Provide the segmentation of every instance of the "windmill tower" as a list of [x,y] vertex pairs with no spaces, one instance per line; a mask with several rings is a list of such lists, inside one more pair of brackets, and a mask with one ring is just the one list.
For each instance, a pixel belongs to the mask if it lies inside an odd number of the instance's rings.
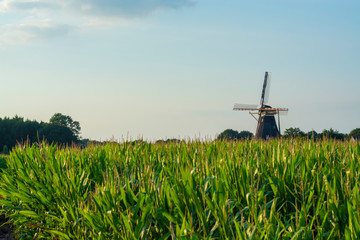
[[[261,139],[259,138],[266,139],[276,137],[280,137],[280,115],[284,115],[287,114],[288,110],[287,108],[273,108],[267,104],[268,99],[269,95],[270,75],[268,72],[265,72],[265,76],[264,81],[260,102],[260,106],[255,105],[243,104],[235,104],[233,110],[248,111],[257,121],[257,126],[255,135],[255,139]],[[275,120],[275,119],[274,115],[278,115],[278,127]],[[253,115],[258,115],[258,118],[257,118]],[[250,112],[255,111],[257,112]]]

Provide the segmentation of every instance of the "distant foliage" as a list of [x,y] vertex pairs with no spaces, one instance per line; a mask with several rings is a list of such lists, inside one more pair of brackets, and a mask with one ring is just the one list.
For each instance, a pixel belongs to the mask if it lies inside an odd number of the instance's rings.
[[63,127],[67,128],[71,131],[74,136],[74,137],[78,138],[81,130],[80,123],[77,121],[75,121],[69,116],[64,115],[60,113],[55,113],[50,119],[49,124]]
[[253,134],[251,132],[247,131],[243,131],[239,132],[235,130],[231,129],[227,129],[218,135],[217,140],[234,140],[249,139],[253,138]]
[[50,124],[44,123],[42,128],[40,129],[39,130],[39,136],[42,136],[43,139],[50,143],[55,143],[63,145],[63,144],[67,144],[76,143],[78,140],[77,136],[67,127],[65,126]]
[[70,144],[79,142],[80,124],[77,122],[72,120],[71,117],[60,114],[56,114],[50,119],[50,123],[41,122],[26,120],[22,117],[16,116],[12,118],[5,117],[4,119],[0,118],[0,149],[6,154],[3,150],[8,150],[14,147],[18,143],[27,143],[31,144],[44,140],[49,143],[66,144]]
[[314,139],[314,140],[318,138],[320,136],[316,131],[312,130],[313,131],[308,131],[310,132],[306,133],[306,137],[309,139]]
[[174,143],[180,143],[181,141],[181,140],[174,138],[170,139],[162,140],[158,140],[157,139],[156,144],[161,144],[172,143],[176,144]]
[[218,135],[217,139],[220,140],[237,140],[238,132],[235,130],[229,129],[224,130],[223,132]]
[[284,131],[283,137],[288,138],[294,138],[305,137],[305,133],[298,128],[289,128]]
[[357,129],[353,129],[349,134],[349,137],[355,137],[360,138],[360,128],[355,128]]
[[317,132],[313,130],[306,133],[301,130],[298,128],[289,128],[284,131],[283,137],[286,138],[306,138],[310,139],[319,140],[324,138],[327,139],[331,139],[344,140],[348,138],[352,133],[354,136],[358,133],[360,137],[360,131],[355,129],[348,135],[340,132],[331,128],[329,130],[325,129],[320,133],[317,133]]
[[2,153],[5,154],[9,154],[9,150],[7,145],[4,145],[3,148]]
[[328,130],[323,130],[322,135],[322,137],[329,138],[333,139],[344,140],[346,136],[345,134],[341,133],[338,131],[331,128]]
[[42,124],[35,121],[26,120],[25,122],[22,117],[16,116],[13,118],[9,118],[5,117],[4,119],[0,118],[0,148],[2,151],[5,145],[10,149],[15,146],[19,142],[25,142],[23,141],[36,142],[37,140],[37,134],[38,130],[42,127]]
[[238,138],[241,139],[252,139],[253,137],[253,133],[252,133],[248,131],[241,131],[240,133],[239,131]]

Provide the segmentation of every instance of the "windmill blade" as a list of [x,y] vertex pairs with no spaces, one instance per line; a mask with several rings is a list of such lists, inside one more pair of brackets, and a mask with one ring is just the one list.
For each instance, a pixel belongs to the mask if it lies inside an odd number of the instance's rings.
[[288,114],[288,108],[280,108],[280,110],[278,112],[280,116],[287,116]]
[[288,114],[288,108],[274,108],[272,109],[276,109],[276,111],[277,113],[275,114],[279,114],[281,116],[287,116]]
[[267,79],[266,90],[265,88],[264,99],[264,103],[262,104],[266,105],[267,104],[269,99],[269,95],[271,83],[271,75],[272,74],[268,73]]
[[261,109],[264,106],[265,102],[265,95],[269,95],[264,93],[266,93],[266,91],[268,83],[268,76],[269,76],[268,72],[265,72],[265,74],[263,86],[261,97],[260,104]]
[[258,105],[248,104],[239,104],[235,103],[233,109],[234,110],[252,111],[259,110],[259,109]]
[[283,111],[283,112],[288,111],[288,108],[265,108],[265,110],[275,110],[280,112]]

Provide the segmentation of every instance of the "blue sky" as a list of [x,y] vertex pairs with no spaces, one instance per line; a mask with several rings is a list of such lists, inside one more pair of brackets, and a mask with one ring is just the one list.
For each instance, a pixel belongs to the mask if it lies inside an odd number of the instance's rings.
[[360,76],[358,72],[360,68],[360,0],[276,0],[272,1],[234,0],[90,0],[85,2],[78,0],[40,0],[36,1],[2,0],[0,4],[0,78],[1,82],[0,117],[19,115],[32,120],[48,121],[54,113],[59,112],[70,116],[81,123],[83,137],[100,140],[144,137],[149,140],[173,137],[185,138],[212,137],[228,128],[255,132],[256,122],[247,112],[231,111],[234,103],[259,104],[262,84],[265,71],[271,72],[272,76],[269,104],[275,107],[289,107],[289,115],[281,118],[282,130],[291,127],[298,127],[304,131],[328,129],[332,128],[346,133],[360,126]]

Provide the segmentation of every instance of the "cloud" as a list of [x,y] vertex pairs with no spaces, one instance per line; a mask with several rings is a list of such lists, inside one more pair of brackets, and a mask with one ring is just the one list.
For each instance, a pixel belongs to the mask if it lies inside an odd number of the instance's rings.
[[0,12],[4,16],[3,19],[9,19],[9,22],[0,24],[0,42],[12,43],[19,42],[25,42],[32,39],[57,37],[66,35],[73,30],[94,25],[93,23],[108,24],[109,22],[116,24],[124,20],[142,18],[161,11],[172,10],[193,6],[197,0],[88,0],[86,1],[80,0],[0,0]]
[[60,6],[54,2],[40,1],[6,1],[8,2],[7,7],[14,10],[22,10],[47,9],[54,9]]
[[196,0],[87,0],[86,2],[82,0],[4,0],[0,2],[0,11],[32,11],[36,10],[38,11],[49,10],[69,12],[80,15],[92,15],[104,17],[117,17],[121,18],[136,17],[141,17],[160,10],[175,9],[192,6],[196,3]]
[[76,1],[73,5],[74,9],[79,9],[83,15],[91,16],[94,15],[104,17],[114,17],[125,18],[142,17],[151,14],[155,12],[161,11],[169,9],[178,9],[183,7],[187,7],[191,6],[195,4],[195,0],[100,0],[102,1],[94,0],[90,0],[85,4]]
[[75,27],[67,24],[55,23],[50,20],[45,20],[38,21],[26,21],[20,24],[9,24],[1,26],[0,31],[1,29],[0,38],[0,43],[4,43],[10,45],[22,43],[25,43],[31,40],[36,39],[47,39],[54,38],[66,35],[75,29]]

